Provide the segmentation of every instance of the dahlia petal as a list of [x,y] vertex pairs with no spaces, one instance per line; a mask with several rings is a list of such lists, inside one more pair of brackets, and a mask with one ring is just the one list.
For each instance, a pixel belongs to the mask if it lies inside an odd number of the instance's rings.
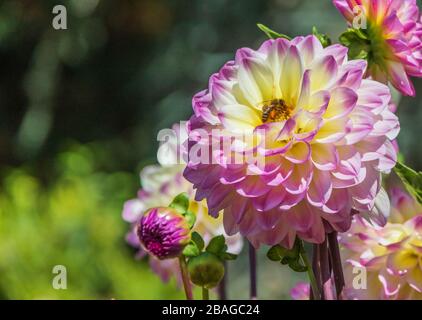
[[381,178],[380,173],[374,170],[367,170],[367,175],[364,181],[350,188],[349,191],[355,201],[363,205],[369,205],[372,209],[376,196],[379,192],[381,187]]
[[408,272],[416,267],[417,269],[418,259],[412,252],[412,251],[401,250],[401,251],[396,252],[389,255],[387,259],[387,265],[388,269],[392,271],[395,274],[400,275]]
[[355,177],[359,174],[361,167],[361,156],[359,152],[352,146],[346,147],[340,147],[336,149],[339,155],[339,162],[338,167],[336,171],[344,175],[349,176]]
[[389,40],[393,40],[391,39],[394,35],[395,36],[404,31],[404,27],[400,21],[396,14],[390,14],[384,21],[382,26],[384,29],[385,34],[391,38],[386,40],[388,41]]
[[147,209],[143,203],[138,199],[133,199],[125,202],[124,205],[122,216],[125,221],[132,223],[137,221],[140,217],[145,209]]
[[308,231],[311,227],[315,220],[315,215],[313,211],[304,203],[306,202],[301,202],[296,206],[286,213],[288,216],[289,222],[293,228],[297,231],[304,232]]
[[232,209],[231,207],[224,209],[223,220],[224,229],[227,235],[232,236],[239,232],[238,222],[236,220],[234,214],[232,214]]
[[287,180],[283,182],[284,187],[285,187],[287,192],[293,194],[304,194],[312,178],[313,171],[312,169],[312,165],[309,161],[300,165],[300,166],[296,165],[292,173]]
[[337,83],[338,86],[347,87],[354,90],[358,90],[362,82],[362,77],[367,67],[367,62],[364,60],[353,60],[348,62],[344,65],[342,67],[339,71],[339,79]]
[[393,140],[396,138],[399,133],[400,129],[400,125],[398,119],[398,118],[394,113],[387,110],[385,110],[382,114],[382,120],[375,122],[374,126],[373,127],[374,130],[369,134],[372,136],[387,136],[388,139]]
[[330,92],[323,90],[322,90],[315,93],[310,97],[308,105],[306,109],[304,110],[306,110],[317,115],[322,115],[327,109],[328,105],[330,101]]
[[239,229],[240,233],[246,236],[253,234],[259,231],[259,226],[256,222],[256,218],[255,217],[257,213],[254,211],[251,205],[249,205],[248,208],[240,221],[239,225]]
[[385,85],[375,81],[367,79],[363,80],[360,88],[357,93],[358,93],[358,99],[357,103],[358,105],[375,114],[379,113],[386,109],[391,100],[391,93],[389,88]]
[[390,170],[396,165],[397,161],[397,152],[395,148],[394,147],[393,143],[388,140],[386,140],[380,149],[376,150],[379,155],[379,159],[378,163],[376,167],[380,172],[389,173]]
[[342,0],[333,0],[333,4],[346,19],[347,21],[352,22],[355,17],[355,16],[349,5],[348,5],[346,1]]
[[335,214],[339,212],[348,204],[347,199],[349,198],[348,191],[345,189],[332,189],[332,194],[329,200],[324,204],[322,208],[321,208],[324,213],[331,214]]
[[[311,35],[312,36],[307,36],[298,43],[297,46],[301,55],[303,65],[305,69],[314,61],[315,57],[319,56],[320,54],[323,50],[323,48],[320,41],[315,37]],[[326,50],[323,52],[325,53],[328,51]]]
[[298,234],[302,239],[308,242],[313,243],[323,243],[326,237],[326,229],[324,225],[320,216],[315,215],[315,219],[310,228],[305,232],[303,232],[299,231]]
[[287,211],[295,206],[306,197],[306,192],[303,192],[294,194],[290,192],[291,193],[286,193],[286,195],[283,200],[279,207],[280,210]]
[[407,280],[410,286],[417,291],[417,292],[422,293],[422,269],[417,267],[414,267],[407,275]]
[[209,122],[210,123],[214,124],[218,123],[218,117],[212,113],[212,109],[210,108],[210,104],[212,99],[212,95],[207,91],[209,90],[203,90],[195,95],[192,100],[192,104],[195,115]]
[[406,72],[403,66],[400,62],[390,61],[389,62],[388,67],[389,69],[390,79],[393,85],[400,91],[405,95],[410,96],[415,96],[415,89]]
[[312,152],[311,157],[312,161],[316,168],[320,170],[330,171],[336,169],[338,164],[338,154],[337,149],[334,145],[330,144],[312,144]]
[[326,171],[314,170],[312,182],[310,183],[309,188],[307,192],[307,198],[310,204],[317,207],[322,207],[328,201],[330,197],[332,192],[332,188],[331,177],[330,173]]
[[325,56],[318,61],[315,61],[312,66],[310,75],[311,83],[311,92],[315,92],[322,89],[327,89],[331,85],[333,80],[336,78],[338,70],[336,61],[333,56]]
[[300,55],[297,46],[291,45],[285,58],[283,65],[281,77],[280,82],[280,86],[282,89],[283,98],[288,105],[295,105],[298,99],[300,85],[303,71],[302,70],[302,63]]
[[258,224],[263,231],[271,230],[278,222],[280,220],[281,216],[280,212],[277,210],[270,210],[272,211],[267,211],[258,213],[256,216],[256,220]]
[[338,87],[331,92],[331,98],[324,116],[325,119],[337,119],[343,117],[347,115],[352,111],[356,104],[358,97],[356,93],[352,90],[348,88],[342,87]]
[[343,65],[347,60],[347,56],[348,48],[342,45],[338,44],[334,44],[329,46],[324,50],[324,54],[334,57],[336,60],[337,65]]
[[263,180],[267,185],[272,186],[278,186],[288,178],[292,173],[294,168],[294,164],[293,163],[282,158],[280,161],[280,166],[278,172],[271,175],[262,177]]
[[366,137],[372,132],[374,124],[374,119],[371,117],[369,117],[367,112],[359,111],[354,111],[350,117],[351,121],[351,128],[349,132],[345,136],[345,143],[348,145],[353,145],[364,139]]
[[[278,82],[281,76],[283,63],[285,56],[289,46],[289,42],[286,39],[280,38],[278,39],[265,41],[267,42],[264,43],[268,43],[268,51],[267,60],[266,60],[274,74],[275,83],[279,83]],[[279,96],[283,93],[280,91],[280,86],[276,85],[274,95]]]
[[303,73],[302,81],[299,98],[297,103],[297,107],[299,111],[304,109],[308,106],[311,93],[310,88],[311,84],[310,79],[310,70],[305,70],[304,75]]
[[256,110],[246,106],[238,104],[233,105],[226,105],[221,108],[219,114],[219,118],[224,127],[231,131],[235,132],[239,129],[253,131],[257,123],[260,123],[260,119]]
[[345,118],[338,119],[334,121],[327,121],[325,120],[322,126],[319,131],[315,137],[315,141],[318,143],[334,143],[339,141],[346,136],[346,134],[349,130],[349,120],[346,116]]
[[297,142],[288,150],[284,156],[288,160],[295,164],[301,164],[309,160],[311,151],[310,145],[308,143],[299,141],[300,142]]
[[259,176],[248,176],[246,179],[237,184],[237,190],[236,190],[240,195],[248,198],[252,198],[261,196],[265,194],[271,190],[262,180]]
[[237,223],[238,224],[241,220],[247,209],[249,204],[249,200],[246,198],[239,198],[241,199],[237,199],[237,201],[233,201],[230,207],[226,208],[224,212],[229,211],[233,217],[236,224]]
[[372,221],[373,221],[380,226],[384,226],[385,225],[390,214],[391,209],[390,202],[387,192],[381,187],[380,191],[376,197],[375,200],[375,204],[373,210],[371,210],[368,214],[368,218]]
[[239,82],[239,87],[243,95],[248,102],[251,107],[257,107],[263,101],[270,98],[271,93],[266,89],[263,93],[261,90],[269,87],[272,88],[273,79],[272,74],[268,67],[263,62],[256,58],[248,57],[242,59],[239,68],[238,72]]
[[262,196],[255,198],[252,199],[253,204],[256,210],[260,211],[264,211],[264,212],[272,209],[278,206],[283,200],[286,195],[286,192],[284,188],[272,188],[268,193]]
[[379,273],[378,278],[382,285],[384,294],[386,298],[391,298],[397,295],[399,291],[401,286],[399,281],[396,279],[392,277],[385,272],[384,272],[380,274]]

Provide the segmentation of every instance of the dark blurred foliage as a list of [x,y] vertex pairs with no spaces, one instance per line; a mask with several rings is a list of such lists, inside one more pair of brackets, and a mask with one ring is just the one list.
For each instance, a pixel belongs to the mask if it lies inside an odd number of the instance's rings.
[[[234,55],[236,49],[245,46],[256,48],[266,37],[256,27],[257,22],[263,23],[280,32],[291,35],[309,34],[315,24],[321,32],[327,33],[335,40],[345,27],[344,22],[329,0],[76,0],[60,1],[68,10],[68,30],[54,30],[51,25],[53,6],[60,3],[52,0],[0,0],[0,172],[2,179],[0,187],[0,223],[5,230],[17,229],[15,233],[25,238],[27,233],[51,228],[57,239],[57,251],[46,251],[41,261],[32,262],[37,273],[49,267],[68,240],[58,237],[65,226],[47,223],[50,216],[64,212],[62,218],[74,221],[72,232],[85,232],[87,227],[99,230],[99,243],[114,243],[97,249],[106,256],[95,258],[99,266],[89,270],[97,277],[84,272],[93,287],[64,297],[112,297],[114,293],[129,297],[137,297],[135,284],[126,295],[118,283],[131,283],[114,275],[123,272],[134,273],[132,256],[124,242],[125,225],[120,219],[120,211],[123,200],[134,195],[138,184],[137,171],[146,164],[155,162],[156,134],[161,129],[191,116],[191,95],[206,87],[209,76]],[[422,149],[419,145],[422,114],[422,81],[417,79],[418,98],[402,98],[399,109],[402,131],[399,139],[401,150],[409,164],[422,169]],[[4,258],[5,251],[0,251],[0,273],[15,270],[0,285],[0,297],[16,297],[28,287],[9,288],[27,272],[8,250],[8,259]],[[89,178],[60,165],[63,155],[72,154],[78,158],[87,154],[79,148],[95,156],[89,158]],[[287,298],[287,289],[293,284],[293,277],[279,284],[269,280],[274,273],[261,273],[262,281],[271,287],[266,296],[272,298]],[[113,249],[124,250],[112,272],[97,272]],[[80,192],[66,194],[61,206],[45,209],[49,201],[57,201],[56,189],[68,184]],[[25,195],[19,184],[31,195],[35,187],[40,197],[36,203],[26,203],[32,210],[22,208],[20,202]],[[240,272],[234,276],[234,289],[247,293],[247,283]],[[39,235],[39,245],[22,257],[30,257],[43,248],[42,241],[51,238],[46,231]],[[100,229],[95,217],[105,211],[110,229]],[[39,290],[21,296],[28,297],[62,297]],[[75,268],[79,271],[87,257],[98,253],[83,251],[81,262]],[[92,187],[91,193],[78,184],[74,187],[75,178],[78,183],[85,181]],[[14,215],[20,215],[27,223],[14,225]],[[82,200],[90,204],[84,209],[71,205]],[[88,235],[85,241],[76,242],[81,246],[90,246]],[[247,261],[242,258],[234,264],[238,268]],[[156,291],[145,297],[158,297]],[[104,288],[99,284],[108,279]],[[88,214],[85,221],[80,214]],[[103,190],[108,182],[109,190]]]
[[[206,86],[209,75],[214,72],[242,46],[256,47],[265,37],[256,28],[256,22],[261,22],[290,35],[307,34],[313,25],[336,38],[344,27],[341,18],[329,1],[271,0],[264,1],[244,0],[115,0],[70,0],[61,2],[68,8],[68,30],[54,30],[51,25],[53,7],[57,1],[12,0],[0,2],[0,155],[1,163],[17,165],[29,162],[43,163],[64,147],[69,140],[81,142],[101,141],[113,155],[104,165],[110,170],[116,168],[134,171],[140,161],[153,162],[156,146],[155,137],[158,130],[190,115],[190,99],[193,94]],[[403,152],[410,157],[409,161],[420,167],[417,135],[421,98],[416,99],[403,99],[400,114],[404,117]],[[416,81],[419,88],[422,81]],[[45,174],[44,167],[39,173]]]

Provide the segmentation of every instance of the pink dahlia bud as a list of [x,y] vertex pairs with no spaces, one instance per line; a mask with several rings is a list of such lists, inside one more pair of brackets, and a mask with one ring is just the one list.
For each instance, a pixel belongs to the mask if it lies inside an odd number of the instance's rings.
[[351,27],[360,31],[359,37],[350,43],[350,49],[362,49],[366,50],[369,64],[369,73],[375,79],[381,81],[389,80],[402,94],[414,96],[416,91],[408,76],[422,77],[422,26],[418,7],[415,0],[332,0],[335,6],[347,20]]
[[193,97],[194,115],[189,122],[189,161],[183,175],[196,187],[196,200],[206,199],[210,214],[216,216],[223,210],[224,225],[228,234],[240,232],[256,246],[262,243],[273,245],[280,243],[286,247],[292,247],[296,236],[313,243],[323,243],[327,231],[345,231],[351,226],[351,211],[367,212],[372,210],[381,187],[381,172],[388,172],[395,166],[397,154],[392,142],[399,132],[398,118],[388,109],[391,98],[390,90],[386,85],[364,78],[367,64],[362,60],[348,61],[346,47],[337,44],[323,48],[315,36],[287,39],[267,40],[257,51],[247,48],[238,50],[234,61],[229,62],[217,73],[210,78],[209,88]]
[[[340,242],[343,248],[342,253],[345,263],[346,294],[349,299],[385,299],[422,300],[422,208],[410,195],[399,189],[394,189],[390,192],[392,199],[392,212],[386,225],[381,228],[373,225],[358,217],[348,232],[340,235]],[[363,278],[365,285],[361,285],[363,280],[358,277]]]
[[140,242],[145,251],[146,251],[159,259],[165,259],[174,258],[180,256],[185,246],[190,242],[191,238],[190,229],[187,221],[182,215],[172,208],[158,207],[149,210],[141,219],[137,228],[137,234]]

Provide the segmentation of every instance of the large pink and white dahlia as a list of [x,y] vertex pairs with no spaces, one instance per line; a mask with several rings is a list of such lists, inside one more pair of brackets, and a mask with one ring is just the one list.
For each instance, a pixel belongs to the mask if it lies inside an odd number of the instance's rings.
[[[248,48],[238,50],[234,61],[227,62],[219,72],[211,76],[208,89],[197,94],[193,99],[194,114],[189,122],[189,161],[184,175],[196,188],[196,201],[206,199],[210,214],[216,216],[224,209],[224,225],[229,235],[241,231],[256,247],[261,243],[272,245],[280,243],[288,247],[292,247],[296,235],[307,241],[320,244],[324,239],[326,232],[347,230],[350,226],[352,209],[365,212],[371,210],[381,186],[381,172],[388,172],[396,164],[396,152],[392,143],[399,131],[398,118],[387,108],[391,99],[388,87],[372,80],[362,79],[367,67],[364,60],[347,61],[347,48],[335,44],[324,49],[315,36],[296,37],[290,41],[284,39],[268,40],[256,51]],[[245,161],[232,161],[240,156],[245,156]]]
[[[392,211],[387,224],[383,227],[377,227],[358,217],[351,228],[347,233],[341,234],[340,239],[342,246],[342,255],[345,261],[346,295],[349,299],[397,299],[422,300],[422,207],[408,194],[396,188],[391,191]],[[366,272],[366,288],[355,284],[355,279],[359,271],[353,272],[355,268],[363,268]]]
[[409,76],[418,77],[422,77],[422,25],[416,0],[333,0],[334,4],[341,13],[347,20],[352,27],[359,28],[362,26],[353,26],[354,22],[362,23],[361,17],[366,19],[366,28],[362,28],[363,33],[367,35],[369,42],[368,46],[369,52],[368,59],[370,67],[370,75],[375,79],[381,81],[390,81],[400,91],[406,95],[415,96],[415,90]]

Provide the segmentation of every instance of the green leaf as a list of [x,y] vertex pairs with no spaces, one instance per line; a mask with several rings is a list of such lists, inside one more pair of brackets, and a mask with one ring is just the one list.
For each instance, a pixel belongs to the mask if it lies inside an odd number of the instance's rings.
[[221,256],[222,259],[225,260],[235,260],[237,259],[237,255],[235,254],[230,253],[226,252],[224,252]]
[[184,213],[185,219],[186,219],[188,223],[190,228],[192,229],[196,221],[196,215],[193,213],[189,211],[187,211]]
[[196,245],[199,251],[202,251],[205,245],[204,241],[200,234],[196,232],[192,232],[191,236],[192,238],[192,240]]
[[315,26],[314,26],[312,30],[313,35],[315,35],[321,43],[324,48],[331,45],[332,43],[331,39],[328,36],[328,35],[320,33]]
[[196,244],[192,240],[184,249],[182,253],[183,253],[184,256],[189,257],[195,257],[199,255],[200,253],[200,251]]
[[300,260],[293,260],[293,259],[289,262],[289,266],[293,271],[298,272],[305,272],[307,271],[307,267],[303,265],[298,261]]
[[223,252],[224,252],[225,243],[225,239],[223,235],[219,235],[211,239],[206,249],[207,252],[212,253],[216,255],[218,255]]
[[422,172],[418,172],[411,168],[400,162],[397,162],[396,166],[394,170],[403,182],[409,192],[416,198],[418,202],[422,204]]
[[283,38],[289,40],[291,40],[291,37],[288,36],[277,32],[273,30],[262,24],[258,23],[257,26],[258,28],[266,34],[268,38],[272,39]]
[[175,209],[182,214],[185,214],[187,211],[189,207],[189,196],[186,194],[188,193],[181,193],[173,199],[173,200],[169,206],[170,207]]

